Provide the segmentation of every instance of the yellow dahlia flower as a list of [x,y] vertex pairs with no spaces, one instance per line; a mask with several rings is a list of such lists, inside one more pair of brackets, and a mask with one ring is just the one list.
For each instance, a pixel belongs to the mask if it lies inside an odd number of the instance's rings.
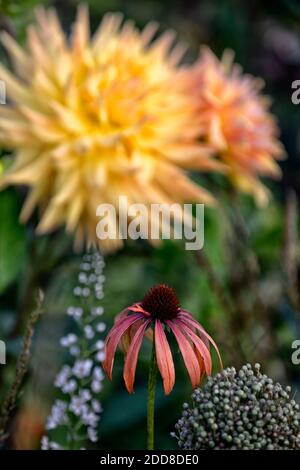
[[[190,200],[210,203],[214,200],[208,193],[190,180],[183,170],[209,170],[219,168],[219,164],[211,158],[206,148],[198,142],[199,129],[193,117],[193,98],[186,93],[187,77],[183,68],[178,66],[183,51],[181,45],[173,46],[173,33],[168,32],[152,42],[157,26],[151,23],[140,33],[130,20],[122,24],[122,16],[118,14],[107,14],[95,34],[90,38],[87,8],[80,7],[69,43],[66,39],[55,12],[41,9],[37,10],[37,25],[28,27],[26,51],[7,34],[2,35],[2,40],[11,57],[15,73],[11,73],[2,65],[0,69],[0,78],[6,82],[10,105],[0,107],[0,140],[7,147],[15,151],[15,162],[4,178],[4,184],[29,185],[31,189],[20,217],[25,222],[37,205],[43,210],[37,231],[44,234],[65,222],[67,231],[75,231],[78,240],[86,239],[91,243],[96,242],[96,207],[102,203],[110,203],[117,207],[119,195],[127,196],[129,203],[170,203]],[[102,248],[113,249],[121,244],[121,240],[107,241],[108,247],[101,242]]]
[[268,191],[259,180],[258,176],[268,176],[276,178],[281,174],[280,169],[275,160],[284,155],[284,150],[277,138],[278,134],[278,128],[272,115],[268,112],[269,102],[267,98],[259,94],[262,84],[261,80],[242,74],[241,68],[237,64],[232,65],[232,55],[229,51],[224,54],[220,62],[210,49],[205,47],[201,49],[199,58],[191,70],[191,92],[195,97],[197,104],[197,118],[207,142],[215,149],[229,169],[228,174],[239,189],[254,196],[259,204],[265,204],[268,199]]

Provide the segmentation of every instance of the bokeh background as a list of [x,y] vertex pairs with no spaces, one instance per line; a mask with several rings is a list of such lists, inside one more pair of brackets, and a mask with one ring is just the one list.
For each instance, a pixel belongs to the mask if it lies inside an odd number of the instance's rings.
[[[281,129],[281,138],[289,158],[282,163],[283,177],[279,183],[267,183],[274,195],[268,207],[259,210],[249,197],[231,194],[223,177],[201,177],[201,182],[219,197],[219,208],[205,211],[205,236],[204,257],[185,251],[184,244],[166,241],[154,249],[144,243],[128,243],[122,251],[106,258],[104,297],[101,303],[105,309],[104,321],[110,327],[116,314],[126,306],[140,299],[151,285],[165,281],[177,290],[182,306],[193,313],[217,341],[226,366],[233,365],[237,367],[246,362],[261,362],[264,370],[275,379],[292,386],[296,400],[300,400],[300,367],[291,363],[291,343],[300,337],[299,271],[298,200],[300,189],[300,107],[291,103],[292,81],[300,78],[300,3],[295,0],[251,0],[187,0],[174,2],[170,0],[91,0],[86,2],[90,8],[92,27],[96,27],[106,11],[119,11],[142,27],[150,20],[158,20],[162,31],[173,27],[178,33],[178,37],[190,45],[186,60],[190,61],[196,58],[200,44],[208,44],[219,57],[227,47],[235,51],[235,59],[246,72],[263,78]],[[34,305],[34,295],[38,287],[45,292],[45,312],[36,329],[30,367],[10,428],[10,437],[4,447],[13,449],[38,448],[45,420],[57,393],[53,385],[54,376],[65,360],[59,338],[72,327],[64,311],[72,303],[73,289],[81,256],[74,254],[72,240],[62,230],[51,235],[39,237],[34,234],[35,219],[25,226],[19,224],[18,217],[26,190],[11,188],[0,193],[0,338],[7,343],[7,366],[0,366],[0,403],[11,382],[26,320]],[[123,358],[119,355],[116,360],[113,384],[107,381],[99,395],[104,411],[99,427],[100,440],[96,447],[103,449],[137,449],[145,446],[147,368],[150,349],[146,343],[138,364],[135,396],[127,395],[122,380]],[[189,400],[191,388],[179,355],[175,353],[177,377],[175,388],[170,396],[165,397],[160,383],[157,397],[156,446],[161,449],[176,448],[176,441],[169,436],[181,412],[182,403]],[[0,0],[0,29],[8,30],[22,42],[25,36],[26,27],[34,18],[34,7],[41,4],[55,6],[67,32],[75,16],[77,1]],[[219,284],[233,303],[233,308],[228,310],[219,295]],[[1,61],[7,62],[5,52],[1,49]],[[1,152],[1,158],[6,158],[6,152]]]

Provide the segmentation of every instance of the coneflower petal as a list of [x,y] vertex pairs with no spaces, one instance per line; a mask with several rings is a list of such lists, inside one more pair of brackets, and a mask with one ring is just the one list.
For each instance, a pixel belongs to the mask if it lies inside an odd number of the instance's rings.
[[[198,351],[199,352],[204,364],[206,374],[210,376],[212,369],[212,361],[211,356],[209,350],[206,345],[198,335],[194,332],[190,326],[189,326],[183,321],[178,320],[177,323],[181,325],[183,332],[188,336],[195,346],[195,347]],[[200,366],[201,368],[201,363]]]
[[201,377],[201,373],[197,357],[190,343],[177,325],[177,320],[167,320],[166,322],[172,331],[176,339],[184,361],[186,367],[189,374],[190,378],[193,388],[195,388],[199,385]]
[[122,352],[126,355],[128,351],[133,338],[135,335],[140,326],[144,323],[144,319],[140,319],[142,320],[138,320],[134,323],[126,330],[122,336],[120,341],[119,346]]
[[125,360],[124,371],[123,375],[126,387],[129,393],[133,393],[134,389],[133,389],[135,377],[136,368],[138,355],[142,342],[145,332],[151,320],[145,320],[143,325],[139,327],[134,337],[133,338],[130,346]]
[[121,321],[125,319],[130,315],[130,311],[129,308],[124,308],[120,313],[116,315],[114,322],[114,326],[115,325]]
[[187,316],[187,312],[181,311],[180,316],[179,314],[179,319],[183,321],[189,326],[198,330],[199,334],[204,336],[213,346],[216,352],[217,353],[221,368],[223,368],[223,365],[219,350],[215,342],[211,337],[197,321],[193,319],[191,315],[189,313]]
[[110,380],[112,379],[112,371],[114,362],[114,358],[117,346],[120,341],[122,336],[129,327],[135,322],[143,318],[142,316],[137,314],[133,314],[124,319],[119,320],[113,327],[109,333],[106,339],[105,344],[105,359],[102,364],[105,372]]
[[199,351],[194,344],[194,351],[196,356],[198,360],[200,371],[200,381],[202,381],[202,378],[205,376],[206,372],[206,371],[203,359]]
[[155,335],[154,333],[156,356],[157,364],[163,380],[164,390],[167,395],[172,391],[175,381],[175,373],[173,360],[171,351],[163,328],[161,322],[158,320],[156,320],[155,325]]
[[142,313],[144,315],[148,317],[150,317],[150,313],[148,312],[144,309],[143,308],[140,303],[137,303],[133,305],[129,307],[128,306],[128,310],[138,313]]

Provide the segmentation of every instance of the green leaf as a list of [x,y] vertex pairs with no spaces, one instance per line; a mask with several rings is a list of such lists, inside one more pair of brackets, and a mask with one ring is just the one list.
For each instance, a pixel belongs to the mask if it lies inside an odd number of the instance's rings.
[[20,207],[17,195],[13,189],[9,189],[0,193],[0,293],[4,291],[8,285],[12,283],[17,277],[22,269],[26,253],[25,244],[25,232],[24,228],[18,221]]

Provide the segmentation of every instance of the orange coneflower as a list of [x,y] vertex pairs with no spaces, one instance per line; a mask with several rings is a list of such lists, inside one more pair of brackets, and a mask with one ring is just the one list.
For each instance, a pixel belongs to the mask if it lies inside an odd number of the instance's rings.
[[[106,14],[95,34],[91,38],[87,8],[81,6],[79,10],[70,41],[65,37],[55,11],[37,9],[37,24],[28,28],[26,50],[22,49],[6,32],[1,36],[12,60],[14,75],[1,64],[0,77],[6,82],[9,105],[0,107],[0,142],[15,153],[15,162],[3,177],[4,184],[29,185],[30,191],[21,215],[22,220],[26,221],[36,206],[41,207],[41,219],[37,229],[39,233],[48,233],[64,223],[68,232],[75,232],[77,241],[99,242],[102,249],[113,250],[122,244],[122,239],[100,241],[96,239],[97,205],[109,202],[118,211],[119,196],[127,196],[128,204],[142,203],[147,206],[153,203],[195,202],[212,203],[213,199],[207,192],[191,181],[185,171],[221,169],[220,163],[211,159],[208,149],[198,141],[199,131],[193,116],[193,98],[187,91],[187,76],[179,65],[183,51],[181,45],[173,45],[174,35],[170,31],[152,41],[158,27],[151,22],[141,33],[130,20],[122,23],[122,14]],[[152,220],[152,224],[160,225],[160,220]]]
[[199,126],[207,142],[212,146],[229,169],[228,174],[232,181],[240,190],[253,195],[259,204],[264,204],[268,198],[268,192],[259,179],[260,176],[278,177],[281,173],[276,161],[284,155],[284,150],[278,139],[278,128],[274,118],[269,112],[270,101],[259,93],[262,87],[262,80],[254,78],[248,75],[243,75],[240,67],[236,64],[232,65],[232,54],[227,51],[223,56],[222,60],[218,60],[209,48],[202,47],[199,58],[189,71],[191,80],[191,94],[195,96],[196,114]]
[[152,332],[155,349],[156,362],[163,380],[164,390],[167,395],[172,391],[175,381],[175,373],[172,355],[165,331],[170,330],[175,336],[193,387],[197,387],[205,374],[210,375],[212,368],[212,361],[209,347],[209,343],[213,344],[221,361],[218,349],[214,341],[197,321],[185,310],[181,309],[176,295],[173,289],[163,284],[151,288],[142,301],[127,308],[118,316],[115,324],[108,334],[106,341],[106,358],[102,366],[111,380],[116,349],[119,343],[125,353],[124,378],[126,387],[129,393],[133,392],[134,381],[138,355],[144,335]]
[[148,432],[147,447],[151,451],[154,447],[154,410],[156,371],[157,367],[162,377],[165,393],[169,394],[172,390],[175,382],[175,373],[172,355],[166,334],[167,330],[171,331],[176,339],[193,387],[197,387],[205,374],[210,375],[212,368],[212,361],[210,353],[209,343],[212,343],[216,350],[222,367],[220,355],[216,344],[203,328],[192,316],[189,312],[180,308],[179,302],[173,289],[163,284],[151,288],[142,301],[127,308],[119,314],[113,327],[107,336],[105,346],[106,358],[103,364],[103,369],[111,380],[115,354],[118,343],[125,354],[124,377],[125,384],[129,393],[133,392],[137,360],[143,338],[147,334],[152,340],[152,357],[149,370],[147,411],[147,428]]

